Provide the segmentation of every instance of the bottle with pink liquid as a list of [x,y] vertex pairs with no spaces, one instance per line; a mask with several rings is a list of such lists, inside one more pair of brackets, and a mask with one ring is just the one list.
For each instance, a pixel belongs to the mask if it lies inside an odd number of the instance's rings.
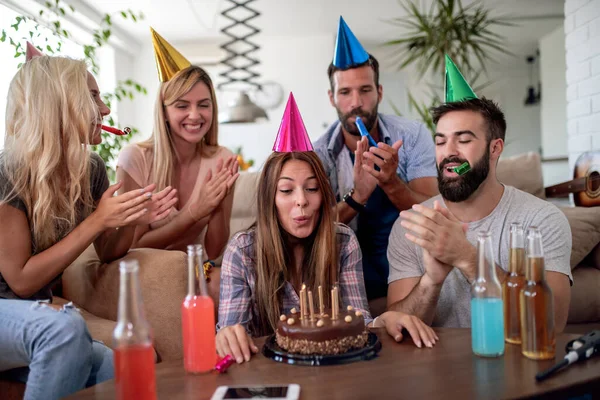
[[121,400],[135,399],[140,400],[157,400],[155,377],[155,359],[150,326],[145,318],[138,276],[139,266],[137,260],[120,262],[120,281],[118,311],[118,321],[113,333],[114,349],[114,360],[116,399]]
[[188,293],[182,304],[182,322],[184,357],[184,369],[190,373],[203,373],[211,371],[215,366],[217,358],[216,353],[214,303],[208,293],[203,266],[203,249],[201,245],[188,245]]

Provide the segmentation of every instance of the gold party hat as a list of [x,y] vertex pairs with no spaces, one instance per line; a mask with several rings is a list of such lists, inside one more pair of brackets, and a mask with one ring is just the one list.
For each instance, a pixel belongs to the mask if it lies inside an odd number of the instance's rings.
[[153,44],[158,72],[159,78],[161,82],[167,82],[178,72],[190,66],[192,64],[152,28],[150,28],[151,30]]

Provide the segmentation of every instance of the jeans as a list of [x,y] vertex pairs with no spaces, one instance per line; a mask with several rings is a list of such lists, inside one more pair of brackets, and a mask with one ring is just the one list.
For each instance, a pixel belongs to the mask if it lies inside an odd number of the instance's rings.
[[27,383],[23,400],[57,399],[109,379],[113,379],[113,355],[112,350],[91,338],[84,320],[76,308],[69,304],[64,306],[59,312],[43,303],[33,301],[0,299],[0,376],[5,379],[15,380]]

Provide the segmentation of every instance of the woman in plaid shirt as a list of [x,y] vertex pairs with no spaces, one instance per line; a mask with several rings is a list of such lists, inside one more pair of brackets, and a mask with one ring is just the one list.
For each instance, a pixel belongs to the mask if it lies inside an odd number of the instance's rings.
[[[258,216],[255,226],[232,237],[225,251],[221,272],[218,332],[216,342],[219,355],[231,354],[238,363],[250,360],[251,353],[259,352],[251,338],[273,333],[281,313],[289,313],[292,308],[299,309],[299,293],[303,283],[315,294],[321,285],[326,291],[338,282],[341,292],[341,306],[349,305],[363,312],[366,324],[373,326],[368,307],[363,278],[360,247],[352,230],[346,226],[335,222],[335,198],[322,165],[315,152],[299,152],[273,153],[266,161],[258,184],[257,197]],[[420,336],[425,343],[435,343],[436,336],[430,328],[417,318],[403,313],[384,313],[376,320],[384,322],[389,333],[400,341],[402,328],[408,329],[416,343],[420,344]],[[325,295],[326,308],[329,300]]]

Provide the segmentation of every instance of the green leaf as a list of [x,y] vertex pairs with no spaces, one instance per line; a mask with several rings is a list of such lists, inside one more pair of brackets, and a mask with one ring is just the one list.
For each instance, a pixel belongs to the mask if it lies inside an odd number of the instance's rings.
[[126,15],[125,11],[122,11],[120,12],[123,18],[127,18],[127,13]]
[[7,35],[5,30],[3,28],[2,31],[2,35],[0,36],[0,40],[1,42],[5,42],[6,38],[6,34]]

